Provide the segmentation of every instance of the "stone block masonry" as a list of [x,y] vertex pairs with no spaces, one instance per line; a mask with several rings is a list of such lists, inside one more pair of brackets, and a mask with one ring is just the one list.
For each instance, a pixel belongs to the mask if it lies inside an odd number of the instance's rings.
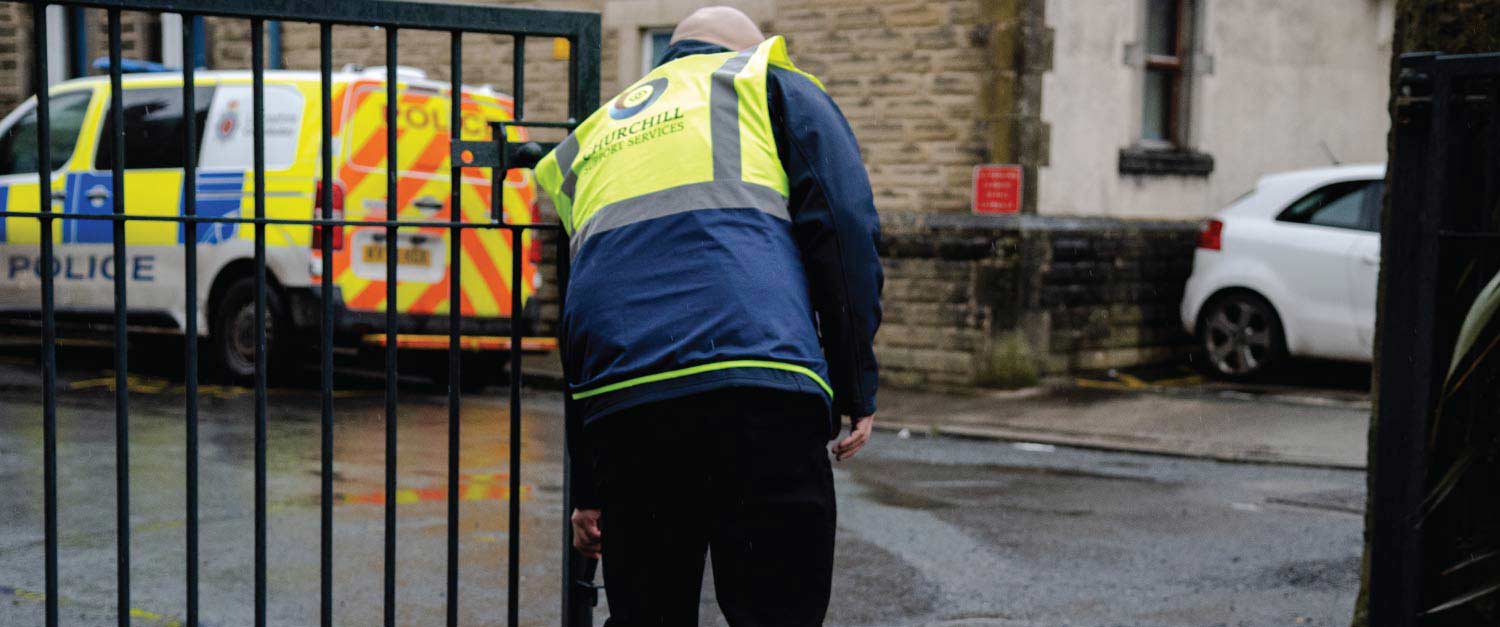
[[876,346],[884,383],[905,387],[948,388],[1025,386],[1045,375],[1167,361],[1180,357],[1192,344],[1177,318],[1183,287],[1190,272],[1196,229],[1194,223],[1036,217],[902,214],[885,218],[881,248],[886,270],[885,317]]

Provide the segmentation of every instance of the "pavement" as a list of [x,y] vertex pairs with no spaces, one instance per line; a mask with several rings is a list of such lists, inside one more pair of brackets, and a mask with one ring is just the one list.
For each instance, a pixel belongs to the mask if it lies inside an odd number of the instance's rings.
[[1369,409],[1350,405],[1313,405],[1264,399],[1174,394],[1069,385],[1053,385],[1016,391],[982,392],[971,395],[950,395],[905,391],[882,391],[877,425],[885,429],[1000,440],[1036,442],[1102,449],[1173,455],[1227,461],[1290,464],[1355,469],[1365,468]]
[[[881,424],[889,424],[858,457],[834,467],[840,519],[830,625],[1061,626],[1347,625],[1358,583],[1365,473],[1328,464],[1246,463],[1045,443],[1047,432],[1119,437],[1179,421],[1188,435],[1192,410],[1215,416],[1201,427],[1210,432],[1238,419],[1247,438],[1259,423],[1289,423],[1268,431],[1290,434],[1296,420],[1334,424],[1360,412],[1356,407],[1281,399],[1255,403],[1201,382],[1172,391],[1170,377],[1098,372],[1091,384],[1060,382],[1037,390],[967,396],[884,393]],[[506,543],[513,532],[521,536],[521,625],[557,625],[561,511],[561,396],[548,388],[525,391],[521,439],[511,439],[505,389],[463,399],[460,608],[463,625],[503,624]],[[114,624],[114,399],[108,349],[77,347],[63,350],[59,421],[61,600],[66,625]],[[131,357],[143,370],[130,378],[133,614],[137,625],[180,625],[183,605],[182,387],[168,348],[144,346]],[[384,399],[379,368],[348,367],[336,376],[334,597],[337,624],[378,623],[381,607]],[[206,625],[246,625],[251,607],[252,396],[244,387],[205,387],[201,428],[203,609]],[[318,393],[305,386],[271,390],[268,471],[270,625],[306,625],[315,622],[317,603]],[[443,392],[413,376],[401,379],[398,469],[398,625],[438,624],[444,607],[447,411]],[[42,605],[40,435],[38,373],[27,355],[0,352],[0,625],[38,625]],[[506,488],[510,455],[523,459],[521,528],[507,529]],[[942,436],[949,429],[1004,419],[1028,436],[1010,440]],[[708,576],[700,608],[703,625],[723,625]],[[1113,426],[1080,430],[1081,413]],[[1350,426],[1351,446],[1363,443],[1363,432]],[[1283,454],[1294,449],[1279,437],[1269,439]],[[1032,412],[1050,417],[1027,422],[1015,416]],[[955,417],[932,428],[945,410]]]
[[[880,390],[876,428],[886,431],[1010,441],[1021,441],[1239,462],[1291,464],[1319,467],[1365,469],[1367,461],[1367,439],[1371,406],[1368,367],[1325,362],[1297,362],[1267,380],[1254,383],[1230,383],[1207,378],[1184,366],[1155,366],[1087,373],[1076,377],[1050,379],[1040,386],[1018,390],[939,393],[888,388]],[[562,377],[553,355],[527,356],[527,372],[554,386]]]

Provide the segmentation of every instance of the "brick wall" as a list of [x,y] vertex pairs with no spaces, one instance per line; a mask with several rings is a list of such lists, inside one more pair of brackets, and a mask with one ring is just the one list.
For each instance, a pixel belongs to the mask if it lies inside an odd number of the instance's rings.
[[1181,330],[1177,312],[1191,264],[1196,230],[1194,223],[1059,219],[1030,216],[905,215],[887,217],[881,247],[886,269],[885,322],[876,341],[884,381],[893,385],[929,387],[1014,386],[1029,384],[1041,375],[1167,361],[1182,355],[1190,346],[1190,338]]

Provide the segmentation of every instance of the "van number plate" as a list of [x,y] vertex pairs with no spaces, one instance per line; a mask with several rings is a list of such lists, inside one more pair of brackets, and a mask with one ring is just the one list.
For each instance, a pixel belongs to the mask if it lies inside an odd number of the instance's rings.
[[[404,266],[431,267],[432,263],[430,251],[416,247],[398,247],[397,256],[397,265]],[[362,261],[369,263],[385,263],[387,250],[385,244],[371,244],[363,247],[362,252]]]

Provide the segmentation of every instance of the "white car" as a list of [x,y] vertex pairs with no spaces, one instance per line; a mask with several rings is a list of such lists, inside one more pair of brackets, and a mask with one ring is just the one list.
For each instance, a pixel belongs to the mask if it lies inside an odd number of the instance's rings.
[[1377,283],[1380,259],[1380,212],[1386,168],[1382,165],[1350,165],[1269,175],[1261,179],[1254,189],[1202,224],[1191,276],[1186,285],[1181,314],[1185,328],[1198,339],[1199,355],[1214,374],[1233,379],[1247,379],[1262,374],[1287,355],[1369,363],[1372,357]]

